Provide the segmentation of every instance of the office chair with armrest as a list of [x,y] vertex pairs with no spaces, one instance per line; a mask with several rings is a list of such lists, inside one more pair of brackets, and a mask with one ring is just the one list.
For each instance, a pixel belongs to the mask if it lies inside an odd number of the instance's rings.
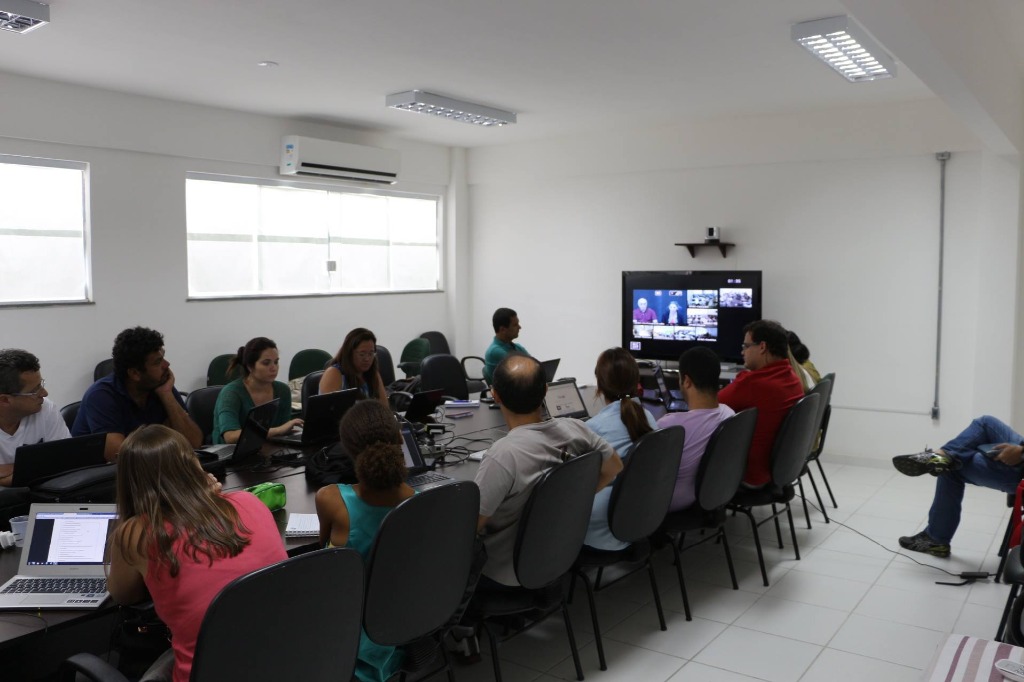
[[[484,358],[479,356],[465,356],[460,361],[467,384],[468,393],[481,393],[481,397],[485,395],[487,390],[487,385],[483,375],[483,370],[485,363]],[[469,364],[467,367],[467,360]]]
[[445,395],[454,399],[465,400],[469,398],[469,392],[461,364],[455,356],[444,354],[434,354],[424,358],[420,366],[420,391],[435,390],[439,389],[443,390]]
[[406,344],[402,351],[398,365],[398,368],[402,370],[407,377],[417,376],[420,372],[420,364],[425,357],[430,354],[430,344],[428,340],[421,338],[416,338]]
[[[819,395],[811,393],[799,400],[790,410],[783,421],[776,435],[771,457],[771,481],[757,488],[740,487],[727,507],[747,516],[751,525],[764,585],[769,585],[758,529],[759,525],[770,519],[774,521],[779,547],[783,547],[779,515],[785,511],[788,518],[796,560],[800,558],[790,501],[795,497],[795,484],[804,466],[813,440],[816,424]],[[772,514],[758,522],[753,518],[752,507],[771,505]],[[783,510],[777,510],[776,505],[784,505]]]
[[60,410],[61,416],[70,432],[76,418],[82,401],[77,401],[64,406]]
[[477,590],[470,604],[465,621],[478,623],[487,635],[496,682],[501,682],[500,660],[497,651],[498,641],[489,623],[490,618],[519,614],[541,615],[533,623],[539,622],[556,611],[561,609],[578,680],[584,679],[567,603],[569,577],[585,536],[601,467],[601,456],[593,452],[569,460],[547,471],[533,487],[519,520],[513,557],[514,572],[522,588],[497,591]]
[[376,349],[378,368],[380,374],[385,388],[389,387],[396,381],[394,361],[390,352],[386,347],[377,344]]
[[802,472],[798,479],[800,494],[802,499],[807,528],[811,528],[808,506],[802,483],[802,479],[804,475],[808,477],[816,497],[820,509],[827,524],[831,522],[809,465],[810,461],[818,461],[819,470],[822,466],[817,458],[820,453],[818,435],[821,431],[821,426],[824,421],[826,411],[829,407],[832,390],[832,382],[830,378],[823,377],[808,394],[818,394],[821,399],[818,404],[817,425],[814,430],[815,437],[812,439],[811,448]]
[[695,502],[689,508],[667,513],[660,529],[675,539],[671,542],[677,574],[687,620],[692,619],[682,569],[680,552],[683,548],[686,533],[692,531],[715,531],[701,539],[701,543],[714,539],[721,540],[734,591],[739,588],[725,530],[726,506],[739,490],[746,469],[749,450],[757,419],[757,408],[750,408],[723,420],[712,434],[700,462],[695,483]]
[[224,354],[216,356],[210,363],[207,372],[207,386],[222,386],[241,376],[240,368],[236,367],[229,374],[227,370],[229,364],[232,359],[237,356],[234,354]]
[[449,344],[444,334],[438,331],[429,331],[421,334],[420,337],[429,341],[430,347],[429,354],[452,354]]
[[[460,481],[424,491],[404,501],[387,514],[378,531],[366,563],[367,574],[363,625],[369,639],[383,646],[406,646],[406,659],[402,670],[419,673],[429,666],[431,675],[445,669],[453,680],[449,659],[441,641],[446,631],[453,625],[452,618],[464,598],[474,560],[480,495],[478,487],[472,481]],[[439,655],[443,661],[441,666],[434,665]]]
[[325,364],[329,362],[333,356],[326,351],[319,349],[304,349],[295,354],[289,364],[288,381],[308,375],[309,373],[323,369]]
[[314,396],[319,394],[319,385],[325,370],[316,370],[306,375],[303,380],[300,392],[300,398],[302,415],[305,416],[309,397]]
[[99,362],[94,368],[93,379],[94,382],[102,378],[114,373],[114,366],[112,357]]
[[189,394],[186,400],[186,409],[189,415],[201,430],[204,444],[211,444],[214,421],[214,412],[217,400],[223,386],[206,386],[193,391]]
[[[190,680],[194,682],[208,682],[237,679],[253,682],[276,682],[292,680],[333,682],[352,679],[360,635],[363,598],[363,562],[357,551],[346,548],[335,548],[303,554],[258,570],[229,583],[211,602],[199,631]],[[128,682],[119,672],[93,654],[78,654],[66,660],[61,668],[62,680],[70,682],[80,673],[90,680]],[[267,646],[268,617],[281,626],[273,628],[273,646]]]
[[623,550],[613,551],[594,550],[584,545],[575,563],[574,574],[582,580],[586,590],[601,671],[607,668],[594,596],[595,587],[585,571],[590,568],[598,568],[596,583],[600,583],[604,568],[624,561],[641,562],[646,566],[661,630],[667,629],[652,561],[652,547],[649,538],[662,523],[672,499],[686,432],[682,426],[672,426],[664,429],[650,432],[638,440],[614,484],[608,509],[609,527],[613,537],[632,544]]

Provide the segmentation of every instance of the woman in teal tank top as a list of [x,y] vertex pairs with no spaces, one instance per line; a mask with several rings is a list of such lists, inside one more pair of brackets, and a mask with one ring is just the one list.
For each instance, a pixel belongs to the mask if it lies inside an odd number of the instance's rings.
[[[317,492],[315,500],[320,526],[319,540],[325,546],[352,547],[367,559],[376,534],[384,518],[390,510],[416,493],[405,482],[407,475],[397,421],[391,411],[378,401],[364,400],[356,403],[345,415],[340,424],[341,441],[346,451],[354,455],[355,471],[358,483],[351,485],[342,484],[325,486]],[[362,632],[355,675],[362,682],[383,682],[400,669],[403,653],[394,647],[377,645]]]

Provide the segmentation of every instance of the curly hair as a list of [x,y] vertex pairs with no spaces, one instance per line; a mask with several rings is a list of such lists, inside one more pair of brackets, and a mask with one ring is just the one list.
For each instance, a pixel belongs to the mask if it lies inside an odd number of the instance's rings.
[[122,381],[126,381],[128,369],[142,369],[149,355],[160,350],[164,345],[163,335],[157,331],[143,327],[137,326],[123,331],[116,337],[112,351],[115,376]]
[[338,428],[344,449],[353,457],[356,476],[360,483],[368,488],[376,490],[386,490],[401,486],[408,474],[401,446],[402,438],[397,422],[392,412],[377,400],[364,400],[358,402],[346,412]]

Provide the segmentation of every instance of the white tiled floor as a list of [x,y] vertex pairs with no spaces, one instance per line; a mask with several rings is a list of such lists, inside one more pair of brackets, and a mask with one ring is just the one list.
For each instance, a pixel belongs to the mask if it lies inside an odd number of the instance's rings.
[[[785,521],[783,525],[784,549],[778,549],[770,522],[761,527],[771,586],[763,587],[746,518],[731,518],[728,529],[741,590],[733,592],[720,546],[708,543],[683,554],[683,567],[694,620],[687,623],[669,550],[656,556],[657,576],[669,630],[659,631],[646,572],[638,572],[596,595],[609,670],[599,671],[586,599],[580,593],[571,610],[586,679],[595,681],[690,682],[826,682],[873,680],[899,682],[919,680],[939,644],[952,632],[992,639],[1007,595],[1007,586],[990,582],[958,587],[934,585],[950,577],[897,556],[836,523],[824,524],[821,514],[812,509],[812,529],[808,531],[797,499],[794,509],[802,559],[795,561]],[[908,478],[888,469],[824,464],[840,508],[827,508],[831,516],[890,548],[897,548],[896,538],[923,529],[933,488],[932,477]],[[963,519],[949,561],[916,554],[916,560],[951,570],[994,570],[1008,512],[1003,494],[968,486]],[[576,679],[561,619],[554,618],[503,645],[499,652],[507,682],[553,682]],[[487,651],[481,664],[457,667],[456,676],[460,682],[493,679]]]

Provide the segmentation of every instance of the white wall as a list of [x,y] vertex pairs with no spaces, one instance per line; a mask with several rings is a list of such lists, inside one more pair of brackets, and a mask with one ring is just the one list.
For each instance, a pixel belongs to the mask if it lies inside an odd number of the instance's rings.
[[[313,346],[335,352],[348,330],[359,325],[372,328],[397,361],[403,345],[423,331],[435,328],[451,335],[448,310],[455,298],[454,290],[439,293],[222,301],[187,301],[184,181],[186,172],[195,171],[275,178],[280,135],[294,133],[402,149],[402,189],[444,193],[451,179],[450,149],[392,139],[339,128],[195,106],[0,74],[0,153],[77,160],[90,163],[94,305],[0,308],[0,347],[25,347],[40,357],[51,395],[58,406],[78,399],[90,383],[94,364],[109,355],[114,336],[125,327],[141,324],[162,331],[178,387],[187,390],[204,385],[207,364],[216,354],[232,352],[252,336],[267,335],[278,343],[284,365],[297,350]],[[456,229],[445,226],[449,253],[456,247]],[[447,259],[445,276],[454,280],[454,259]]]
[[[610,137],[586,136],[539,145],[469,150],[474,291],[471,298],[475,345],[484,349],[490,335],[485,321],[497,305],[515,307],[525,328],[520,339],[535,356],[563,358],[560,373],[592,383],[593,363],[601,349],[620,344],[620,271],[652,269],[758,269],[764,272],[764,314],[800,332],[821,372],[837,372],[829,450],[836,455],[880,460],[927,445],[937,446],[980,410],[1010,418],[1012,334],[992,334],[993,320],[1013,319],[1017,296],[1013,283],[999,284],[989,273],[1015,271],[1017,235],[1017,166],[982,152],[978,143],[935,101],[888,108],[685,124],[657,131],[633,131]],[[934,382],[940,169],[933,152],[953,149],[947,178],[945,295],[943,327],[941,419],[934,424],[929,416]],[[673,242],[701,240],[704,225],[722,225],[725,240],[738,244],[724,260],[715,250],[700,251],[695,259]]]

